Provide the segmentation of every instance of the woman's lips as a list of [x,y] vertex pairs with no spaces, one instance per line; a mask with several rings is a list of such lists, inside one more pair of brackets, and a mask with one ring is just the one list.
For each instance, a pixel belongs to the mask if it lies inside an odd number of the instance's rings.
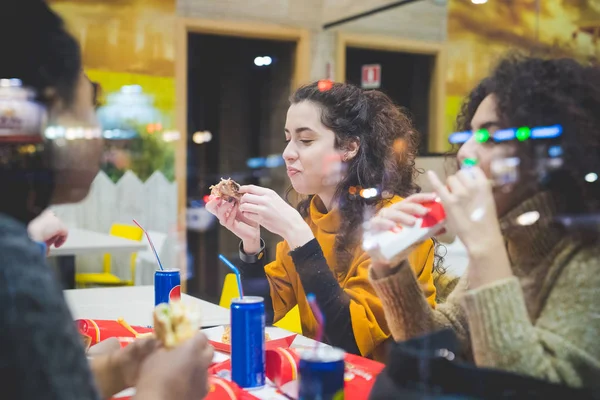
[[287,173],[289,177],[291,177],[299,173],[301,171],[295,168],[288,167],[287,169]]

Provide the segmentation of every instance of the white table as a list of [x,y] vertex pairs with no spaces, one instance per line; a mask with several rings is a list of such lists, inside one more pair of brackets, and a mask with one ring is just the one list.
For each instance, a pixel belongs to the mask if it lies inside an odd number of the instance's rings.
[[99,253],[132,253],[146,249],[146,243],[142,241],[135,241],[105,234],[76,228],[70,228],[66,242],[59,248],[50,248],[49,257],[57,257],[60,279],[65,289],[71,289],[75,287],[75,256],[79,255]]
[[[98,288],[64,290],[65,299],[70,309],[74,319],[102,319],[115,320],[122,316],[130,325],[147,326],[152,326],[152,314],[154,307],[154,286],[134,286],[130,287]],[[229,310],[219,306],[182,293],[182,302],[199,307],[202,317],[202,326],[206,327],[229,324],[230,317]]]
[[[115,320],[122,316],[131,325],[148,326],[152,324],[152,312],[154,305],[154,286],[138,286],[136,287],[101,288],[65,290],[64,295],[74,319],[104,319]],[[198,305],[202,311],[202,323],[203,327],[229,324],[230,318],[229,310],[186,294],[182,294],[182,301],[187,304]],[[253,395],[261,399],[278,400],[285,400],[285,397],[277,393],[274,387],[267,386],[261,390],[252,391]],[[293,348],[305,348],[314,346],[317,342],[301,335],[297,335],[292,345]],[[271,326],[268,330],[273,337],[287,336],[286,331]],[[128,389],[115,396],[117,398],[133,396],[135,389]],[[222,353],[215,353],[215,362],[225,360],[230,356]],[[211,337],[210,332],[220,328],[207,329],[207,336]]]
[[102,253],[115,253],[119,252],[124,253],[132,253],[146,249],[146,243],[143,241],[136,241],[118,237],[107,234],[96,232],[75,228],[70,228],[66,242],[59,248],[51,248],[48,256],[71,256],[87,254]]

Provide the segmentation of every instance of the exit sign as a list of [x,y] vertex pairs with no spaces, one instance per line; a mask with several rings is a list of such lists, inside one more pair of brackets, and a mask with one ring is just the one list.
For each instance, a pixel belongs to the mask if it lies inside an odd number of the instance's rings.
[[372,64],[370,65],[362,65],[362,72],[361,87],[365,89],[375,89],[380,88],[381,84],[381,64]]

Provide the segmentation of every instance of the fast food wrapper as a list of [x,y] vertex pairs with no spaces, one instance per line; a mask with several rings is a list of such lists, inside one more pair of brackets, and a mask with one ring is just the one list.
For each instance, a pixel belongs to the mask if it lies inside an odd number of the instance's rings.
[[[345,392],[352,395],[351,399],[367,399],[373,385],[377,376],[384,368],[384,364],[358,356],[350,354],[345,354]],[[298,379],[298,366],[300,359],[300,355],[296,350],[288,348],[277,348],[266,350],[266,377],[273,382],[276,386],[281,387],[288,383]],[[230,377],[231,365],[230,359],[214,365],[209,369],[209,373],[220,377],[226,379]]]
[[129,342],[127,340],[152,333],[153,329],[149,327],[133,326],[129,326],[124,320],[107,320],[85,319],[80,319],[75,321],[76,326],[82,337],[86,349],[106,339],[113,337],[117,337],[123,346]]
[[363,248],[370,256],[374,260],[394,264],[398,261],[399,256],[406,250],[412,246],[434,235],[444,226],[445,220],[445,212],[441,203],[436,201],[421,204],[430,210],[425,216],[418,218],[414,226],[399,226],[393,230],[378,232],[371,232],[367,229],[363,236]]
[[[231,353],[231,325],[216,327],[206,331],[210,344],[214,347],[215,350],[224,353]],[[283,331],[284,333],[276,328],[267,327],[265,330],[265,348],[267,349],[286,348],[290,346],[298,335],[287,332]]]
[[[207,400],[258,400],[258,398],[240,388],[237,384],[227,379],[216,376],[211,376],[208,378],[209,390],[208,395],[202,399]],[[110,400],[132,400],[136,390],[132,389],[114,397]],[[197,400],[200,400],[199,396]]]
[[238,385],[231,381],[217,376],[209,376],[209,392],[205,399],[206,400],[253,400],[258,398],[240,388]]

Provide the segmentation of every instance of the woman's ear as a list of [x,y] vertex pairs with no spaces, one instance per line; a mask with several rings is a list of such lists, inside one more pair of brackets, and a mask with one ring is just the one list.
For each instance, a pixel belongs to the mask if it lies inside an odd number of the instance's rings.
[[349,143],[344,151],[342,159],[345,162],[352,160],[357,154],[359,150],[360,146],[360,142],[358,138],[356,138]]

